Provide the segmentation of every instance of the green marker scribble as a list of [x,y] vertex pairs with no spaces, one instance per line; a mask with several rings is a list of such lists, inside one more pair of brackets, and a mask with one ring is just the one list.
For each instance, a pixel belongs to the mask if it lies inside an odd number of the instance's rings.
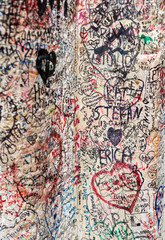
[[146,37],[143,33],[140,38],[140,39],[144,39],[145,44],[147,44],[153,42],[153,39],[151,37],[147,36]]
[[[89,232],[89,240],[91,240],[96,239],[95,237],[95,236],[99,236],[99,238],[97,238],[97,240],[108,240],[112,239],[117,240],[135,240],[135,238],[133,232],[129,226],[128,226],[126,222],[124,222],[118,221],[120,222],[116,223],[112,229],[112,230],[110,229],[108,225],[103,222],[96,222],[91,228]],[[91,235],[95,235],[92,239]]]
[[51,114],[54,112],[55,108],[56,107],[52,106],[49,111],[50,111],[50,115]]

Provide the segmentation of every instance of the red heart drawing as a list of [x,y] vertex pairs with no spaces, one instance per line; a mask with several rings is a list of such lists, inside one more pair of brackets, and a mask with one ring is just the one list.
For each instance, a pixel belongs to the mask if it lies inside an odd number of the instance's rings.
[[84,40],[88,35],[88,33],[84,27],[80,33],[80,37]]
[[115,207],[126,210],[131,213],[138,197],[141,187],[142,183],[142,179],[138,171],[133,167],[129,164],[120,162],[113,165],[111,171],[104,170],[97,173],[92,177],[92,181],[91,182],[92,188],[96,195],[102,200],[108,204]]

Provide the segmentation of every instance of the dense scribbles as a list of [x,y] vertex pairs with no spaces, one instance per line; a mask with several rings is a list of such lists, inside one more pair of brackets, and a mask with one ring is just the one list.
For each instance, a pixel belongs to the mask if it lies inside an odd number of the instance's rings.
[[[77,95],[81,104],[77,115],[80,119],[79,130],[79,140],[77,149],[81,171],[86,173],[78,184],[79,188],[79,204],[88,207],[86,211],[82,210],[80,220],[90,239],[158,239],[162,237],[163,226],[159,231],[154,224],[159,223],[160,215],[154,208],[156,193],[159,200],[158,186],[160,146],[161,145],[160,136],[163,126],[160,115],[156,114],[163,108],[159,104],[162,98],[161,80],[158,76],[161,72],[160,68],[163,64],[162,48],[159,40],[158,27],[154,19],[158,13],[156,9],[153,17],[151,13],[156,1],[115,1],[104,1],[95,0],[91,1],[80,1],[78,7],[78,28],[79,40],[77,60],[79,64],[78,69],[78,78],[76,84]],[[126,225],[114,225],[123,221],[132,231],[127,235],[124,231]],[[163,17],[159,22],[161,27]],[[76,144],[78,138],[76,133]]]
[[111,240],[161,240],[165,238],[164,231],[165,192],[164,155],[164,86],[165,82],[164,51],[164,2],[160,0],[31,0],[0,0],[0,240]]
[[1,21],[0,28],[0,60],[1,64],[0,71],[0,144],[0,217],[1,221],[0,230],[0,239],[13,239],[62,239],[72,235],[73,231],[76,227],[76,222],[75,218],[77,207],[76,202],[75,179],[73,175],[74,169],[73,135],[75,108],[76,99],[73,92],[73,79],[76,78],[74,67],[75,41],[75,24],[72,22],[75,5],[75,1],[68,1],[36,0],[32,1],[20,0],[11,0],[7,2],[1,1],[0,8]]

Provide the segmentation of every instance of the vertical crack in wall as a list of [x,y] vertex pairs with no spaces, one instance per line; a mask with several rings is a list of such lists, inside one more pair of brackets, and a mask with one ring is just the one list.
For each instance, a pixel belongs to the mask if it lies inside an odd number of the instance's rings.
[[11,240],[51,240],[101,240],[164,239],[164,205],[165,194],[164,159],[164,81],[165,77],[164,56],[164,16],[165,4],[163,0],[111,0],[7,0],[0,0],[0,240]]

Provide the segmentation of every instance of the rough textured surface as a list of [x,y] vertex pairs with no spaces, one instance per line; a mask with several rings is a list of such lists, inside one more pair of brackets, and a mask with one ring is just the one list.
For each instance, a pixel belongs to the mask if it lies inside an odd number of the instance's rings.
[[135,239],[142,240],[148,239],[157,240],[165,239],[164,201],[165,197],[164,152],[164,102],[165,60],[164,19],[165,2],[161,0],[115,0],[109,1],[103,0],[0,0],[0,240],[8,240],[58,240],[131,240]]

